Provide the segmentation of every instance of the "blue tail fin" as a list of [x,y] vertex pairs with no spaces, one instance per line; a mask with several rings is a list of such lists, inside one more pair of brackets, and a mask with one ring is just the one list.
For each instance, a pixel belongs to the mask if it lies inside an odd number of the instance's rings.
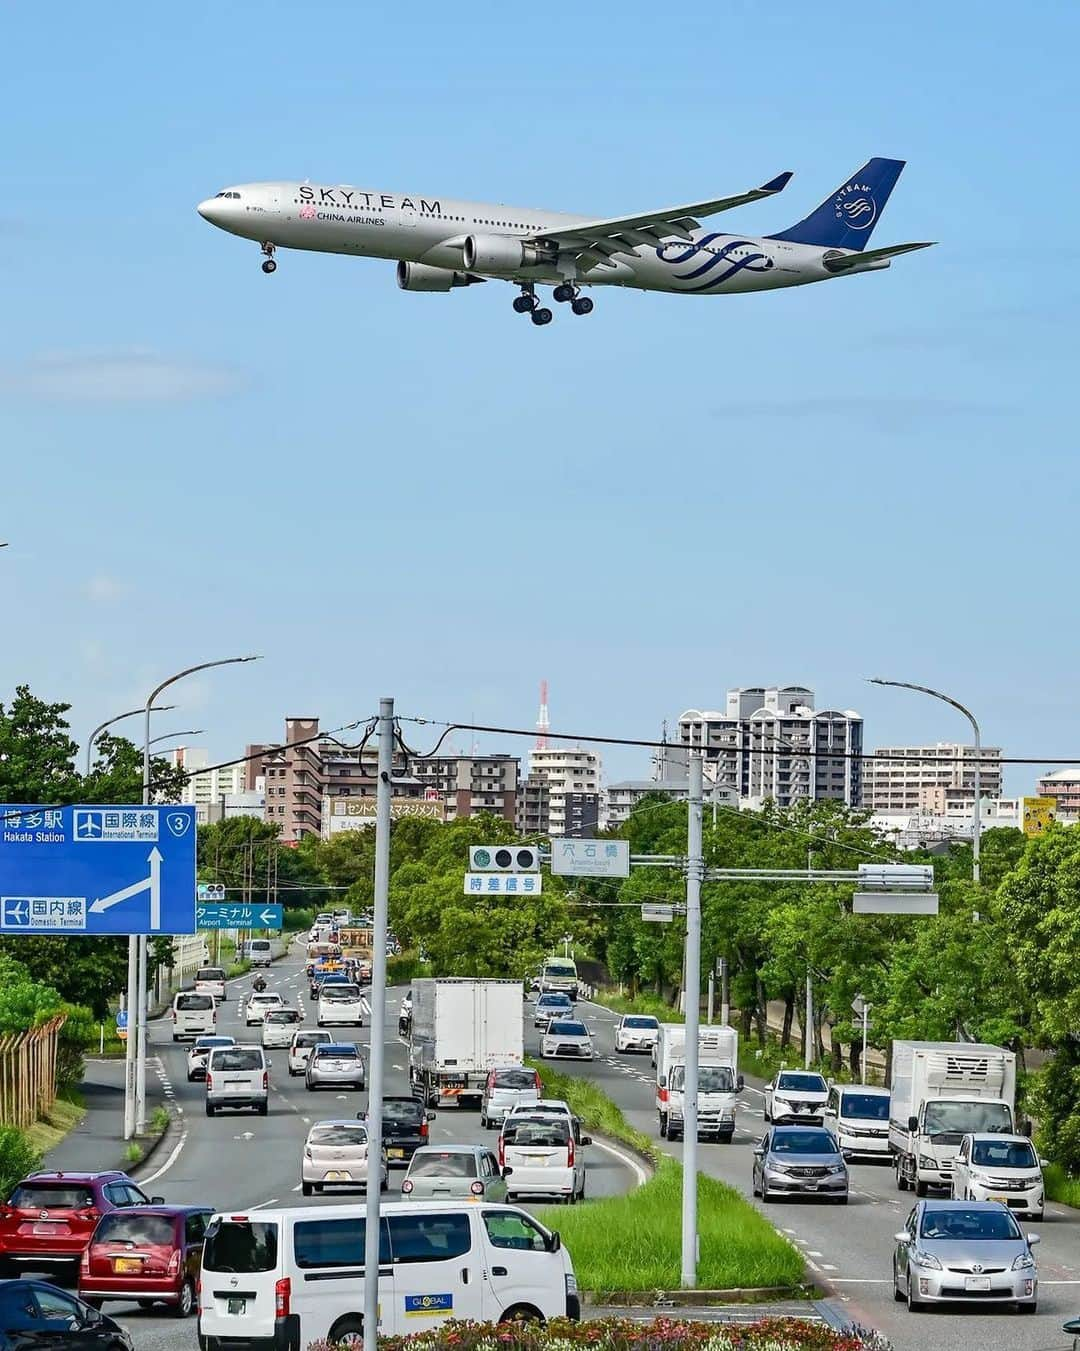
[[793,226],[769,237],[791,242],[804,243],[823,247],[862,250],[866,245],[904,166],[904,161],[880,158],[873,158],[840,186],[836,191],[808,216]]

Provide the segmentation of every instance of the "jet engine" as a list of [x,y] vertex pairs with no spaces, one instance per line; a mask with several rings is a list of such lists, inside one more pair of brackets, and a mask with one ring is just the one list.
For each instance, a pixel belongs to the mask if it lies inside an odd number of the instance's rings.
[[555,249],[527,242],[510,236],[500,235],[471,235],[466,238],[463,248],[463,259],[466,269],[492,273],[512,273],[531,267],[555,262]]
[[447,292],[455,287],[465,286],[483,281],[483,278],[458,271],[401,260],[397,264],[397,284],[404,291]]

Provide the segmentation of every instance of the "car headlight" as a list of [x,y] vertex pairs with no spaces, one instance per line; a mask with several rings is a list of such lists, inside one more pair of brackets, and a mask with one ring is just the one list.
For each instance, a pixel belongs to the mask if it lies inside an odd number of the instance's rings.
[[720,1113],[720,1121],[734,1121],[735,1117],[734,1109],[723,1109]]
[[1012,1263],[1012,1270],[1017,1271],[1031,1269],[1035,1267],[1036,1263],[1030,1251],[1026,1251],[1017,1256]]
[[918,1155],[918,1166],[924,1168],[933,1169],[937,1170],[940,1166],[938,1160],[928,1156]]
[[766,1166],[770,1171],[782,1173],[787,1173],[791,1170],[788,1165],[767,1159]]
[[778,1109],[787,1109],[791,1106],[787,1100],[774,1096],[773,1103],[773,1113]]
[[942,1270],[942,1264],[938,1258],[931,1253],[916,1248],[911,1255],[911,1261],[917,1265],[930,1269]]
[[829,1172],[833,1174],[842,1174],[846,1172],[846,1166],[842,1163],[829,1166]]
[[989,1180],[987,1175],[975,1170],[969,1170],[969,1180],[977,1185],[987,1185]]

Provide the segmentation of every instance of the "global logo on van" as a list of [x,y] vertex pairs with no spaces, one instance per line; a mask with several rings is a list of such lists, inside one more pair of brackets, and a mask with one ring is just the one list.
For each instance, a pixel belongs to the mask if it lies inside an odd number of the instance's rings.
[[404,1300],[404,1309],[406,1316],[429,1316],[435,1314],[442,1314],[451,1312],[453,1308],[453,1294],[449,1293],[442,1293],[411,1295],[405,1295]]
[[834,207],[836,218],[845,222],[849,228],[860,230],[870,229],[876,219],[877,207],[870,188],[867,184],[849,183],[839,192],[834,200]]

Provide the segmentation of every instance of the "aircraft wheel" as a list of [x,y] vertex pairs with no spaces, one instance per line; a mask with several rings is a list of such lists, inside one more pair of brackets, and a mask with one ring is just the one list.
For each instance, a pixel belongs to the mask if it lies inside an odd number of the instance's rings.
[[262,271],[267,274],[270,274],[276,271],[277,265],[276,261],[271,258],[267,258],[261,265]]
[[592,299],[588,297],[579,297],[573,300],[571,308],[575,315],[585,315],[591,313],[594,307],[594,303]]
[[551,322],[553,317],[552,311],[545,307],[538,307],[532,311],[532,322],[538,326],[542,326]]

